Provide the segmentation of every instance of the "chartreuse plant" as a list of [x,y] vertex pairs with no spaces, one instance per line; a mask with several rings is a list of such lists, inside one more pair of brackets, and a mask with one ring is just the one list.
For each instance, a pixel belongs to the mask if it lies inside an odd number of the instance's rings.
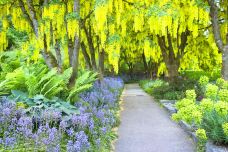
[[[207,138],[218,144],[228,144],[227,128],[228,118],[228,109],[227,94],[227,90],[222,86],[227,82],[222,79],[218,79],[216,84],[218,85],[213,84],[209,83],[207,78],[205,77],[204,77],[199,81],[202,86],[200,87],[206,87],[204,93],[206,98],[199,102],[195,100],[195,97],[194,90],[190,90],[186,91],[186,98],[185,98],[181,100],[176,103],[176,107],[179,111],[171,117],[176,121],[183,120],[192,125],[194,125],[200,129],[196,131],[196,133],[202,143],[204,143]],[[208,82],[208,84],[205,83]]]
[[197,129],[196,132],[196,136],[199,140],[200,141],[196,144],[198,145],[197,150],[198,152],[203,151],[201,152],[205,151],[205,150],[204,146],[207,140],[207,138],[206,131],[203,129]]
[[225,101],[228,102],[228,89],[220,89],[218,93],[219,98],[221,101]]
[[213,100],[217,100],[218,95],[217,97],[218,93],[218,86],[217,86],[213,84],[208,84],[206,85],[206,89],[205,93],[206,97],[212,99]]
[[228,139],[228,123],[225,123],[222,125],[223,129],[224,132]]

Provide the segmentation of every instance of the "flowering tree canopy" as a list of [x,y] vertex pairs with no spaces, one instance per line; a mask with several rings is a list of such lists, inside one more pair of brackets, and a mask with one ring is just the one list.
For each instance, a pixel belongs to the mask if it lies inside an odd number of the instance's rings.
[[[90,1],[70,0],[5,0],[0,3],[1,11],[0,15],[1,21],[0,44],[0,50],[4,50],[8,47],[7,34],[7,29],[11,26],[20,31],[25,31],[29,36],[29,40],[22,47],[22,51],[32,50],[33,54],[31,60],[37,61],[41,54],[50,68],[57,67],[61,73],[64,64],[74,67],[74,76],[77,72],[78,64],[85,65],[91,69],[103,71],[105,60],[117,73],[119,68],[119,61],[122,53],[128,56],[128,60],[138,58],[143,56],[145,65],[149,62],[156,63],[158,74],[162,73],[166,73],[171,77],[177,76],[179,69],[193,68],[198,69],[204,67],[211,69],[216,65],[221,64],[222,60],[215,43],[211,26],[210,15],[210,4],[200,0],[191,1],[165,0],[158,1],[148,0],[94,0]],[[221,33],[227,33],[225,18],[221,22]],[[221,1],[218,7],[224,10],[222,16],[224,17],[226,9],[225,6],[227,2]],[[81,58],[78,54],[82,54],[84,62],[78,62]],[[107,54],[107,60],[103,58]]]

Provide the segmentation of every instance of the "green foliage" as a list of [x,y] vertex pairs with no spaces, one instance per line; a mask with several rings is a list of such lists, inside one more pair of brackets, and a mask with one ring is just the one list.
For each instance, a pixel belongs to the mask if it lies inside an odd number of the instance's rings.
[[28,92],[29,97],[33,97],[39,94],[43,95],[45,97],[50,99],[56,96],[71,101],[76,98],[77,95],[83,91],[84,91],[90,88],[95,80],[97,79],[97,73],[95,73],[88,71],[84,73],[77,79],[74,87],[69,89],[68,87],[68,83],[72,73],[72,68],[67,69],[61,74],[58,73],[57,68],[53,68],[53,69],[49,71],[48,67],[42,63],[38,62],[39,63],[32,64],[28,66],[25,65],[16,69],[11,72],[10,72],[5,76],[3,81],[0,84],[0,95],[4,95],[12,93],[11,92],[11,90],[18,90]]
[[[197,88],[197,81],[193,80],[189,80],[177,79],[173,82],[167,83],[167,82],[160,80],[151,81],[147,80],[140,81],[140,84],[143,89],[148,93],[154,96],[154,98],[159,99],[177,100],[182,99],[184,96],[184,92],[189,89],[193,89]],[[195,96],[199,96],[198,94]]]
[[10,46],[12,46],[17,47],[17,48],[21,46],[24,41],[25,43],[28,39],[28,36],[26,32],[21,32],[16,30],[15,28],[11,27],[7,30],[7,35]]
[[33,111],[30,109],[37,109],[42,110],[54,109],[63,112],[63,115],[64,113],[66,120],[70,115],[74,114],[78,114],[79,112],[77,108],[69,103],[60,99],[56,97],[54,97],[51,99],[49,99],[45,97],[42,95],[35,95],[34,97],[30,98],[27,93],[21,91],[13,90],[12,93],[12,95],[8,97],[8,98],[12,100],[13,99],[19,104],[17,105],[22,105],[26,107],[27,107],[26,110],[28,112]]
[[186,93],[186,98],[188,99],[195,100],[196,99],[196,95],[195,90],[187,90]]
[[216,85],[220,88],[224,89],[228,89],[228,82],[221,78],[220,78],[216,80]]
[[168,86],[168,82],[167,84],[165,81],[157,79],[158,80],[143,80],[139,82],[140,86],[148,93],[151,94],[154,89],[162,86]]
[[200,102],[200,107],[203,112],[209,112],[213,110],[213,108],[214,102],[211,100],[206,98],[204,99]]
[[88,71],[86,72],[79,77],[77,79],[73,88],[71,88],[71,90],[67,98],[67,100],[73,102],[73,100],[77,99],[77,96],[79,93],[84,91],[87,90],[92,87],[94,81],[97,80],[98,73],[94,73],[90,71]]
[[25,85],[24,85],[26,80],[25,78],[25,74],[22,68],[19,68],[17,69],[13,72],[7,74],[5,78],[5,80],[3,80],[0,84],[0,95],[5,95],[9,94],[11,90],[18,89],[19,87],[22,91],[23,90],[25,89]]
[[12,72],[16,69],[23,65],[23,62],[20,62],[24,60],[24,58],[20,51],[16,50],[12,51],[10,51],[4,52],[0,54],[0,81],[3,81],[5,78],[6,74]]
[[[164,96],[161,98],[165,99],[170,100],[174,100],[181,99],[183,95],[181,91],[173,91],[169,92],[165,92]],[[162,97],[158,97],[160,98]]]
[[[183,120],[192,125],[196,125],[196,127],[201,128],[205,131],[208,138],[214,142],[220,144],[228,144],[228,138],[226,133],[227,131],[226,125],[228,121],[228,102],[227,98],[228,90],[223,87],[226,82],[226,81],[220,78],[216,82],[217,85],[208,82],[208,78],[206,77],[201,77],[200,81],[201,87],[205,87],[204,93],[207,98],[205,98],[201,101],[199,102],[194,100],[191,96],[194,94],[193,90],[186,91],[186,97],[188,98],[185,98],[177,102],[176,105],[178,112],[171,117],[176,121]],[[204,139],[202,140],[206,140],[206,136],[204,135],[203,134]]]
[[221,77],[221,69],[216,69],[212,71],[200,71],[186,70],[181,72],[181,76],[188,78],[188,79],[197,81],[199,80],[201,76],[206,76],[212,81],[213,81]]
[[80,19],[80,15],[76,12],[70,12],[72,13],[68,13],[66,17],[67,20],[72,20],[76,19],[79,20]]
[[207,98],[209,98],[213,100],[216,100],[217,98],[218,90],[218,86],[211,84],[207,84],[206,86],[206,90],[205,94]]
[[224,101],[226,101],[228,104],[228,90],[226,89],[221,89],[221,91],[220,89],[218,93],[219,99],[219,100]]
[[201,76],[199,80],[199,84],[202,86],[206,86],[208,84],[209,80],[210,79],[206,76]]
[[223,123],[224,125],[227,121],[228,123],[228,119],[227,115],[225,118],[223,115],[223,117],[215,111],[213,109],[213,111],[205,113],[201,123],[201,127],[205,129],[207,133],[208,138],[216,142],[216,143],[223,144],[228,144],[228,139],[223,130]]

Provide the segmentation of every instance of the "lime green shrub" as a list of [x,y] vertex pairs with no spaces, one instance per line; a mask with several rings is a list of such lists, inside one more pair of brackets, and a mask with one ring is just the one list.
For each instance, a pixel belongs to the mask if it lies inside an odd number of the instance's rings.
[[209,98],[213,100],[216,100],[217,99],[218,91],[218,86],[217,86],[213,84],[207,84],[206,86],[206,90],[205,94],[207,98]]
[[227,136],[228,139],[228,122],[226,123],[225,123],[222,125],[224,134]]
[[219,90],[218,94],[219,98],[221,101],[225,101],[228,102],[228,90],[226,89],[222,89],[220,90]]
[[201,110],[203,113],[207,112],[211,112],[212,111],[214,106],[214,102],[212,100],[208,99],[204,98],[206,99],[204,99],[200,102],[200,106]]
[[201,78],[200,76],[199,83],[201,86],[206,86],[208,84],[209,80],[210,79],[206,76],[202,76]]
[[196,98],[196,94],[195,90],[187,90],[186,93],[186,98],[189,99],[195,100]]
[[209,83],[207,77],[202,77],[199,81],[201,87],[205,87],[204,93],[206,98],[199,102],[195,100],[195,94],[194,90],[186,90],[186,98],[179,101],[175,105],[178,111],[176,114],[173,114],[172,118],[176,121],[184,120],[191,125],[193,125],[199,128],[196,132],[197,137],[201,140],[205,140],[208,138],[216,143],[228,145],[228,99],[227,101],[228,91],[223,87],[227,82],[222,79],[218,79],[215,84]]
[[203,140],[207,140],[207,138],[206,131],[203,129],[197,129],[196,131],[196,135],[199,139]]

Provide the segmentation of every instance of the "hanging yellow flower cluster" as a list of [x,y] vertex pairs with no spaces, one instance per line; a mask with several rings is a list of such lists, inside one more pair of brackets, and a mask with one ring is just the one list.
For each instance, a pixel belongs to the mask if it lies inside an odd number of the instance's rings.
[[111,44],[110,44],[107,49],[108,53],[108,59],[109,63],[113,66],[115,72],[118,73],[119,67],[118,62],[119,64],[120,51],[120,47],[121,47],[119,42],[115,42]]
[[142,31],[143,30],[144,22],[144,14],[142,13],[138,13],[140,14],[136,14],[134,17],[134,30],[135,32]]
[[8,45],[8,42],[6,34],[7,30],[8,24],[5,18],[4,20],[3,18],[2,23],[2,29],[0,29],[0,52],[6,49]]
[[8,45],[7,34],[8,23],[7,20],[6,16],[8,13],[9,6],[7,5],[5,6],[0,6],[0,10],[2,11],[0,14],[0,52],[6,49]]
[[[43,18],[44,22],[40,24],[40,31],[39,31],[41,36],[44,36],[41,34],[46,34],[47,39],[46,37],[48,43],[50,44],[51,38],[50,36],[53,36],[53,39],[56,40],[61,40],[62,42],[64,41],[64,37],[66,34],[65,21],[64,23],[65,13],[65,9],[64,5],[54,4],[50,4],[52,5],[46,6],[43,9],[42,20]],[[72,28],[71,26],[68,28]],[[77,25],[76,23],[75,25]],[[51,33],[52,32],[54,33]]]

